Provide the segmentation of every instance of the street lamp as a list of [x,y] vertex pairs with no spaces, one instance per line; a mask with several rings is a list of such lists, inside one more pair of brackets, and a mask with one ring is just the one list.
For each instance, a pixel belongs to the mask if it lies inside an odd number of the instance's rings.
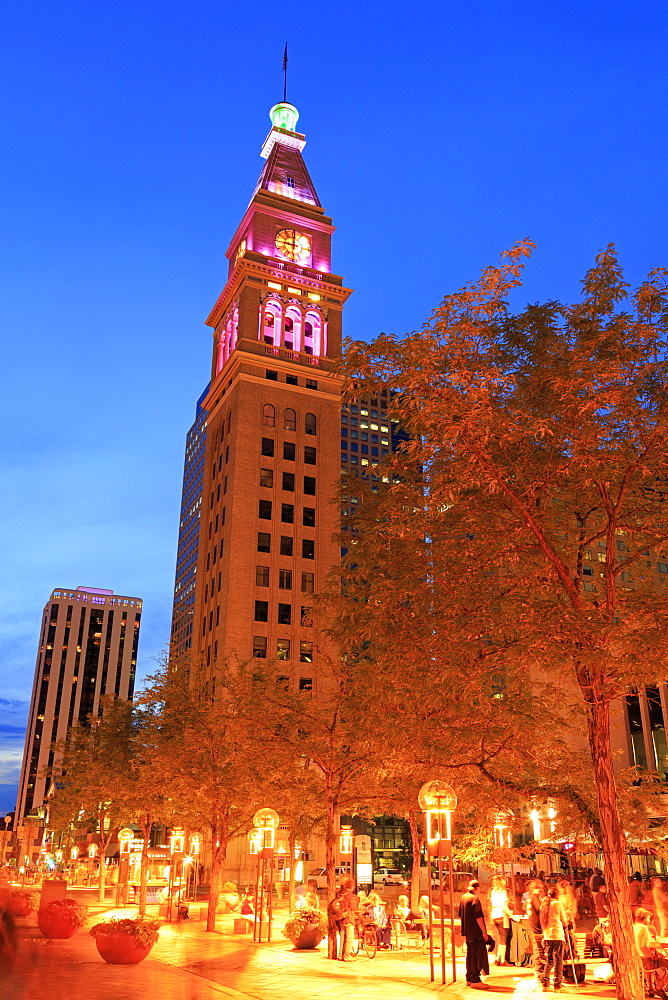
[[259,921],[256,920],[254,927],[254,940],[262,941],[262,925],[266,871],[266,864],[269,860],[269,884],[267,890],[267,902],[268,916],[267,941],[271,942],[272,908],[272,895],[274,860],[274,850],[276,830],[280,824],[279,814],[273,809],[267,807],[257,810],[253,818],[257,845],[258,867],[257,877],[260,886],[259,899]]
[[[493,823],[493,831],[494,847],[502,850],[506,850],[512,848],[512,833],[511,828],[514,818],[514,814],[511,810],[503,809],[496,812]],[[511,890],[513,913],[515,908],[516,900],[514,869],[513,861],[511,855],[510,862],[510,870]],[[501,854],[501,868],[503,877],[505,878],[505,859]]]
[[454,896],[452,850],[452,816],[457,806],[457,794],[450,784],[440,779],[434,779],[424,784],[418,795],[418,803],[425,816],[425,835],[428,858],[429,890],[429,936],[431,981],[434,981],[433,929],[432,896],[431,857],[436,857],[438,863],[442,985],[446,985],[445,954],[443,863],[445,853],[449,862],[449,889],[452,968],[453,982],[456,982],[456,967],[454,921]]
[[348,825],[342,825],[340,829],[339,840],[339,850],[341,855],[351,855],[353,852],[353,835],[352,826]]

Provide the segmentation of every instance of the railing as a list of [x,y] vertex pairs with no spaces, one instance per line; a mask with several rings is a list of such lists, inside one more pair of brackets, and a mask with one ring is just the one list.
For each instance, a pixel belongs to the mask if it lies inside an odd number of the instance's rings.
[[302,354],[292,351],[273,346],[265,345],[264,352],[266,355],[283,358],[287,360],[305,363],[312,366],[320,366],[320,358],[312,355]]

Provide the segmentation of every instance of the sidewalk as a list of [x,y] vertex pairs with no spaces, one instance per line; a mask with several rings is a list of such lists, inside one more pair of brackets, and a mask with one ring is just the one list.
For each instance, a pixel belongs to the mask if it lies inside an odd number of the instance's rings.
[[[458,982],[443,988],[440,983],[440,957],[436,966],[437,984],[429,983],[429,957],[416,952],[379,952],[372,961],[362,955],[349,964],[327,960],[325,942],[318,950],[296,952],[280,932],[286,915],[278,913],[272,943],[255,944],[249,936],[231,934],[233,915],[220,917],[220,931],[208,934],[199,920],[164,925],[152,953],[140,966],[108,966],[100,959],[93,939],[83,930],[67,941],[46,941],[41,937],[32,917],[23,925],[19,961],[11,971],[0,970],[3,1000],[30,1000],[44,996],[52,1000],[201,1000],[279,1000],[336,1000],[350,1000],[351,994],[362,1000],[426,1000],[436,994],[444,998],[471,998],[485,994],[491,1000],[511,997],[536,999],[544,995],[531,970],[508,967],[494,969],[488,980],[490,989],[483,991],[465,987],[463,960],[458,960]],[[614,998],[616,990],[587,982],[578,993],[584,997]],[[562,992],[576,995],[572,985]],[[587,966],[593,968],[601,962],[594,961]]]

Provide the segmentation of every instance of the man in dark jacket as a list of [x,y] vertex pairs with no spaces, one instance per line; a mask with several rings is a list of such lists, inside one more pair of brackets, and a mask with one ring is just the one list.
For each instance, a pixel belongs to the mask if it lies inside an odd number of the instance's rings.
[[480,882],[474,878],[469,884],[467,891],[462,895],[459,908],[459,916],[461,924],[461,932],[466,942],[466,982],[468,986],[480,989],[488,989],[487,984],[482,982],[481,974],[489,975],[489,967],[487,947],[487,940],[488,936],[481,902],[477,894]]

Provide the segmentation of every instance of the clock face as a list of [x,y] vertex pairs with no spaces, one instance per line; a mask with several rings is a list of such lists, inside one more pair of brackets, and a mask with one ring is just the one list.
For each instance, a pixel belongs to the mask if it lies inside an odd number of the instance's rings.
[[286,229],[278,232],[274,243],[279,254],[289,260],[296,261],[303,261],[309,258],[311,251],[311,242],[308,236],[292,229]]

